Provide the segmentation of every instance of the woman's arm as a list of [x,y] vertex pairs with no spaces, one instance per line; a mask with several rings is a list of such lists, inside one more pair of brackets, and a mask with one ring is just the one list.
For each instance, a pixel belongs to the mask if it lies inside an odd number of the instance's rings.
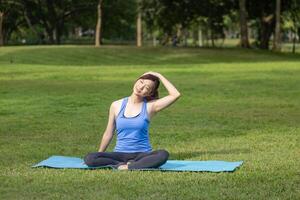
[[108,123],[105,131],[103,135],[102,139],[98,152],[105,152],[106,149],[111,141],[113,137],[113,135],[115,128],[115,119],[114,114],[115,116],[114,107],[114,103],[112,103],[110,107],[109,114]]
[[179,92],[171,82],[167,80],[164,76],[156,72],[148,72],[145,74],[150,74],[154,75],[159,78],[162,83],[168,92],[169,94],[166,96],[162,98],[155,100],[151,102],[151,112],[154,114],[169,106],[173,103],[179,98],[181,94]]

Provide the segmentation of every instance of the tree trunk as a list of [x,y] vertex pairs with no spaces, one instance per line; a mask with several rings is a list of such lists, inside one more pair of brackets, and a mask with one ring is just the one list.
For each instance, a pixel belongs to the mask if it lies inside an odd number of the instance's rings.
[[[293,18],[293,21],[294,27],[292,31],[293,33],[293,44],[292,53],[296,53],[296,49],[297,37],[298,35],[298,38],[300,38],[300,28],[298,28],[295,26],[297,22],[296,16],[294,14],[292,20]],[[299,39],[297,40],[300,41]]]
[[293,39],[292,53],[295,53],[295,48],[296,50],[295,46],[296,48],[296,34],[295,32]]
[[272,15],[268,15],[270,16],[263,16],[261,17],[261,21],[259,39],[259,48],[262,49],[269,49],[269,41],[273,31],[274,25],[274,16]]
[[64,19],[61,19],[61,21],[57,22],[55,36],[56,34],[55,38],[56,40],[56,44],[61,44],[61,38],[63,34],[64,26]]
[[186,28],[184,28],[183,31],[183,46],[186,47],[188,46],[188,32]]
[[176,36],[179,42],[180,40],[181,42],[182,36],[183,33],[182,32],[182,27],[180,24],[178,27],[177,25]]
[[247,0],[239,0],[239,4],[240,24],[240,43],[241,47],[245,48],[249,48],[250,47],[249,42],[248,35],[247,18],[246,1]]
[[55,29],[52,27],[47,24],[49,23],[42,21],[45,23],[41,23],[43,24],[41,25],[45,27],[45,31],[44,33],[46,34],[43,34],[47,37],[50,44],[54,44],[55,41],[54,36]]
[[202,30],[200,26],[198,28],[198,46],[201,47],[203,46],[203,41],[202,34]]
[[50,44],[54,44],[55,42],[54,35],[54,31],[56,30],[52,29],[54,30],[48,30],[51,31],[46,33],[48,33],[49,41]]
[[156,35],[153,31],[152,33],[153,45],[154,47],[157,46],[157,40]]
[[212,47],[215,47],[214,36],[214,32],[215,31],[211,30],[211,41]]
[[0,10],[0,46],[3,46],[4,44],[4,39],[3,28],[4,16],[4,12],[1,12]]
[[198,38],[198,29],[194,29],[190,32],[192,33],[193,43],[193,47],[197,47],[198,45],[197,46]]
[[137,21],[137,47],[141,47],[142,45],[142,17],[140,9],[138,12]]
[[61,19],[61,21],[56,22],[56,26],[55,31],[56,29],[55,34],[55,40],[56,44],[61,44],[61,37],[63,32],[64,24],[64,19]]
[[24,14],[24,18],[27,24],[30,29],[39,39],[38,43],[41,44],[45,43],[44,42],[44,36],[43,34],[38,32],[34,26],[33,26],[31,21],[29,17],[28,16],[27,10],[25,8]]
[[97,18],[96,30],[95,35],[95,46],[98,47],[101,45],[101,39],[102,23],[102,4],[103,0],[99,0],[97,8],[98,13]]
[[280,51],[281,49],[281,40],[280,23],[280,10],[281,10],[280,6],[281,2],[280,0],[276,0],[276,20],[275,31],[273,43],[273,50],[276,51]]
[[170,36],[168,34],[164,34],[164,35],[161,40],[160,43],[164,46],[168,44],[170,40]]

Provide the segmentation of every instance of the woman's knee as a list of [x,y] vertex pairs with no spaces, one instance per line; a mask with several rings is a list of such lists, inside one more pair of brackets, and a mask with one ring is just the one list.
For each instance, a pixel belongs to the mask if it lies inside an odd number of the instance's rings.
[[93,166],[95,163],[95,158],[94,153],[90,153],[88,154],[84,157],[84,161],[86,165],[91,166]]
[[169,157],[169,152],[168,151],[161,149],[163,150],[158,150],[159,157],[162,159],[160,160],[167,161]]

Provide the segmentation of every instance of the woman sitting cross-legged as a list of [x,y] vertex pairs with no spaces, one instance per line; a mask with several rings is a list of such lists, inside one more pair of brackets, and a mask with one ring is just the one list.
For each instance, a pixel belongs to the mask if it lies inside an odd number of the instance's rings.
[[[117,169],[123,170],[130,169],[157,168],[162,165],[168,160],[169,154],[166,150],[157,150],[153,151],[149,141],[149,123],[153,116],[160,111],[175,102],[180,96],[180,94],[176,88],[162,75],[156,72],[147,72],[137,79],[133,87],[132,93],[130,96],[113,102],[110,107],[109,116],[107,127],[103,135],[99,150],[98,152],[90,153],[85,156],[84,160],[86,164],[91,167],[106,166],[111,166]],[[117,133],[117,141],[113,152],[105,152],[113,136],[115,129]],[[158,88],[161,81],[165,87],[169,94],[162,98],[158,98]]]

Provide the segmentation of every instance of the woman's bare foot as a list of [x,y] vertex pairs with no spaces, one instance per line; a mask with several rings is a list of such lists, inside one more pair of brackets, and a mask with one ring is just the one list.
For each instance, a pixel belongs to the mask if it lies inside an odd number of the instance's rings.
[[118,170],[128,170],[128,165],[126,164],[122,165],[121,164],[118,168]]

